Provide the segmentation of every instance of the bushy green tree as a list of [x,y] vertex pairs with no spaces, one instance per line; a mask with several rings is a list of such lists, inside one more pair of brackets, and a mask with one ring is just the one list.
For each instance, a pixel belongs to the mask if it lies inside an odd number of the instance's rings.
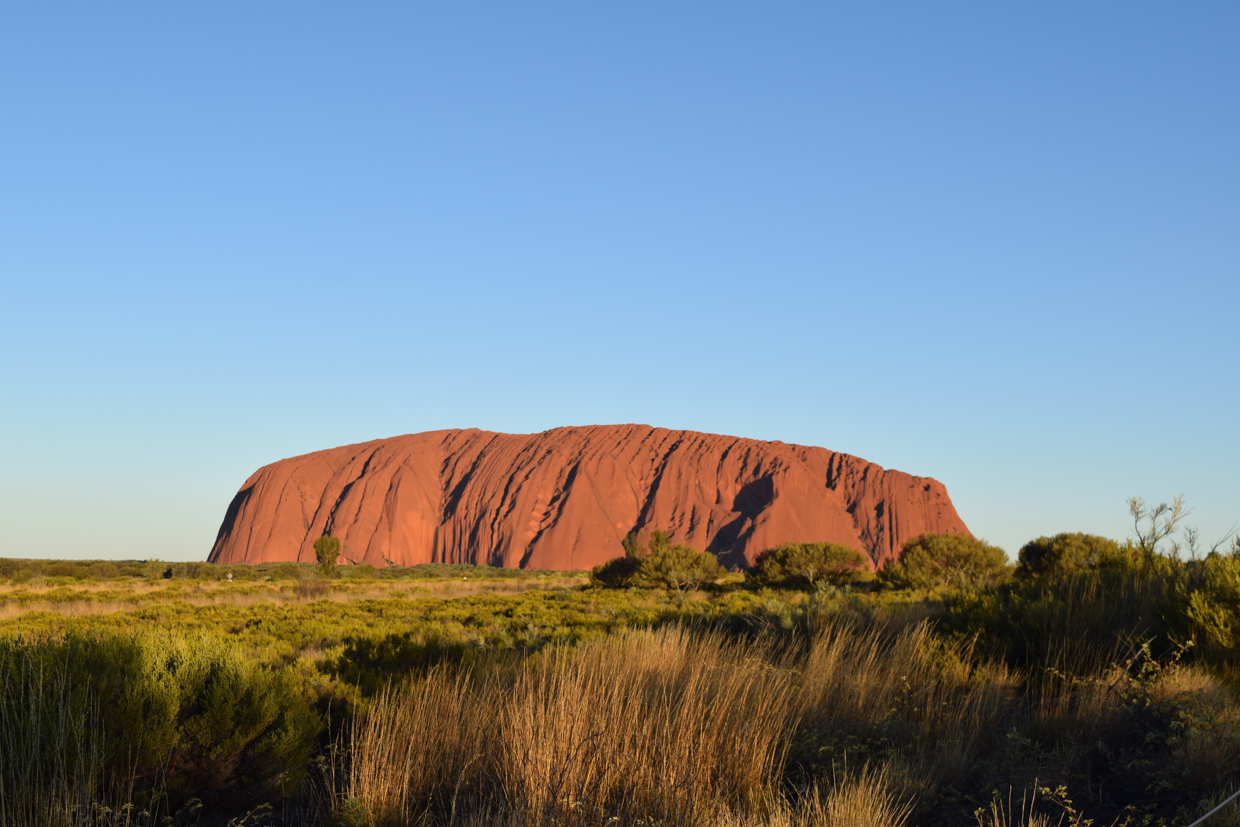
[[868,557],[861,552],[841,544],[822,542],[818,543],[788,543],[765,550],[759,554],[746,578],[756,585],[787,588],[812,588],[827,583],[838,585],[868,570]]
[[963,533],[922,534],[905,543],[897,559],[886,566],[880,574],[882,581],[896,588],[934,589],[939,588],[969,589],[994,585],[1006,577],[1009,569],[1005,552],[1001,548]]
[[341,542],[339,538],[324,535],[315,541],[314,546],[320,573],[329,578],[335,571],[341,551]]
[[686,544],[671,544],[661,532],[655,532],[662,537],[657,544],[653,536],[649,548],[649,554],[641,560],[638,571],[638,578],[644,585],[669,588],[682,594],[685,590],[694,591],[705,583],[723,577],[725,571],[714,555],[707,552],[699,552],[693,547]]
[[626,554],[594,568],[591,573],[592,582],[611,588],[622,588],[632,586],[675,589],[678,593],[696,590],[705,583],[721,577],[726,572],[714,556],[684,544],[673,544],[666,532],[655,530],[644,545],[637,533],[629,533],[621,543]]
[[1043,536],[1031,541],[1021,548],[1015,574],[1020,579],[1055,575],[1098,568],[1118,559],[1121,554],[1121,546],[1115,541],[1101,536],[1079,533],[1062,533],[1049,537]]

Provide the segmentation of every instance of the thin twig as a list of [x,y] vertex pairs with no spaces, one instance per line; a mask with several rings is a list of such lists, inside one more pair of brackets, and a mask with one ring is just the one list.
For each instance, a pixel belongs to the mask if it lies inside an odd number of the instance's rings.
[[1203,816],[1187,827],[1195,827],[1201,824],[1212,815],[1216,813],[1232,801],[1240,796],[1240,789],[1239,789],[1218,805]]

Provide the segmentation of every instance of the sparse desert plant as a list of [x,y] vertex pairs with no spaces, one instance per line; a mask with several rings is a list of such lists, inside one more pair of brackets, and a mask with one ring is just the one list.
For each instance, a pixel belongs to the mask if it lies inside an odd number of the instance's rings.
[[799,808],[800,823],[817,827],[899,827],[907,822],[912,809],[911,802],[899,800],[888,784],[888,769],[884,766],[876,770],[864,764],[861,771],[853,774],[841,773],[824,796],[816,785],[811,788]]
[[330,536],[322,536],[315,540],[314,547],[320,573],[325,577],[330,577],[335,571],[341,552],[341,542],[339,538]]
[[892,791],[885,765],[874,771],[869,765],[864,765],[860,773],[843,773],[832,778],[829,784],[814,783],[796,794],[793,801],[777,796],[757,812],[728,813],[718,823],[718,827],[903,827],[908,821],[912,808],[910,803],[901,799]]
[[819,543],[789,543],[765,550],[758,555],[751,570],[747,574],[747,579],[759,586],[814,589],[816,585],[825,583],[839,585],[868,570],[869,558],[861,552],[841,544],[823,542]]
[[976,662],[969,647],[937,638],[926,621],[894,631],[845,616],[822,623],[815,632],[801,666],[797,705],[799,723],[789,760],[790,767],[798,776],[810,778],[837,771],[840,760],[883,756],[880,745],[889,744],[907,759],[927,765],[925,784],[952,783],[965,775],[979,745],[984,743],[997,723],[1010,712],[1015,679],[1003,666]]
[[521,810],[564,818],[567,805],[584,804],[604,813],[644,813],[660,820],[689,824],[716,819],[724,808],[746,808],[764,799],[779,770],[791,708],[790,676],[770,671],[760,651],[732,645],[715,635],[696,636],[678,628],[652,633],[631,633],[613,641],[589,642],[573,650],[560,650],[521,675],[505,724],[504,788],[516,791]]
[[330,586],[329,582],[321,578],[316,577],[301,580],[293,586],[293,594],[300,599],[307,600],[317,600],[326,596],[330,591]]
[[1024,791],[1018,804],[1013,801],[1013,795],[1010,787],[1006,799],[999,797],[997,792],[993,795],[989,807],[977,809],[974,813],[978,827],[1059,827],[1064,824],[1068,817],[1067,813],[1061,812],[1057,820],[1046,814],[1037,812],[1035,807],[1038,797],[1036,782],[1033,789]]

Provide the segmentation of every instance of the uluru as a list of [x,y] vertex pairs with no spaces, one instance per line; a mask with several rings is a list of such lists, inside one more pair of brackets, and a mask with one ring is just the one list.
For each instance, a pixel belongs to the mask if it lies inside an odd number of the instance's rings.
[[622,538],[631,531],[667,530],[673,540],[715,553],[726,566],[748,566],[762,550],[786,542],[837,542],[863,551],[879,566],[892,558],[907,539],[921,533],[968,532],[940,481],[877,466],[859,458],[821,448],[637,425],[562,427],[536,434],[506,434],[471,429],[434,431],[375,440],[284,459],[258,469],[232,498],[208,560],[215,563],[312,562],[314,540],[326,533],[343,539],[343,563],[405,566],[426,563],[466,563],[528,569],[577,570],[592,567],[620,555]]

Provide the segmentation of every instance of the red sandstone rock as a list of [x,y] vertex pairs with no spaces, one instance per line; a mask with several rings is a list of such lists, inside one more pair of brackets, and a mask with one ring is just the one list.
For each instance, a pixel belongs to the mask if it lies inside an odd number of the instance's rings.
[[587,569],[621,554],[620,540],[630,531],[668,530],[673,540],[716,553],[725,565],[747,565],[764,549],[785,542],[836,541],[866,552],[880,565],[895,555],[905,540],[922,532],[967,532],[941,482],[894,471],[827,449],[633,425],[560,428],[533,435],[511,435],[468,429],[413,434],[321,451],[280,461],[261,468],[247,480],[230,505],[208,560],[219,563],[314,561],[313,540],[327,533],[343,539],[342,562],[408,565],[442,562],[560,570]]

